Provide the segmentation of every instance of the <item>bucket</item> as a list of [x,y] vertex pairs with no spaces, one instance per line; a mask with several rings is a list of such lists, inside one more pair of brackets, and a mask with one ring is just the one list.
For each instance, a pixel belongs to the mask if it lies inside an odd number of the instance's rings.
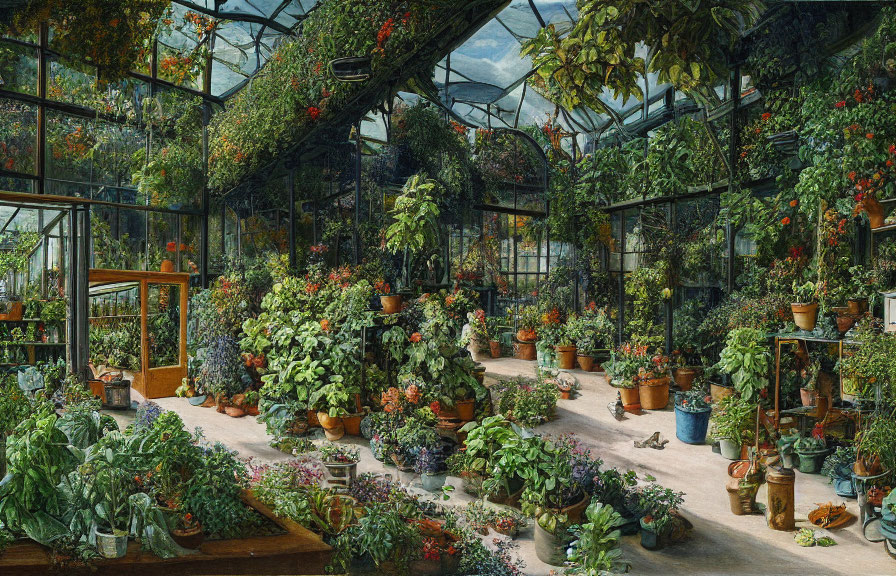
[[675,406],[676,424],[676,436],[680,441],[690,444],[704,444],[711,414],[711,407],[698,412],[688,411],[682,410],[679,406]]
[[728,460],[739,460],[742,452],[740,444],[728,439],[720,439],[719,443],[721,455]]

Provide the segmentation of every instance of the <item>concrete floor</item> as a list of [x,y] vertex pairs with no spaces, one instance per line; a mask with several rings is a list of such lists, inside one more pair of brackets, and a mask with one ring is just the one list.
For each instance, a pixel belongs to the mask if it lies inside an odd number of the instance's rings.
[[[838,545],[828,548],[802,548],[794,542],[792,533],[769,530],[763,516],[736,516],[731,513],[725,488],[727,461],[706,446],[687,445],[675,439],[674,411],[648,412],[616,422],[606,407],[617,396],[602,374],[587,373],[573,371],[582,386],[577,399],[558,401],[557,419],[538,428],[539,432],[557,434],[573,431],[608,466],[635,470],[639,475],[652,474],[662,485],[687,493],[682,512],[695,525],[688,540],[655,553],[642,549],[637,535],[623,538],[624,557],[632,564],[631,574],[722,575],[896,575],[896,561],[888,556],[883,545],[866,542],[857,521],[832,533]],[[164,408],[179,412],[189,430],[200,426],[210,440],[220,441],[246,457],[251,456],[262,462],[282,460],[288,457],[269,446],[264,427],[251,418],[231,419],[210,409],[192,407],[182,398],[156,400]],[[829,502],[842,503],[824,477],[797,473],[795,490],[797,527],[810,526],[805,516],[819,504]],[[563,571],[543,564],[535,557],[531,526],[517,538],[528,576],[548,576],[552,570]],[[505,358],[485,361],[489,376],[534,375],[535,363]],[[663,451],[633,448],[633,440],[642,440],[657,430],[670,441]],[[365,449],[358,470],[396,474],[395,468],[386,468]],[[457,487],[450,503],[462,504],[472,499],[461,491],[458,478],[448,480]],[[849,512],[859,515],[855,500],[847,500]],[[364,439],[348,438],[344,441],[367,447]],[[765,504],[765,485],[756,500]],[[402,482],[412,483],[415,479],[410,475],[402,475]],[[120,414],[124,424],[129,416]]]

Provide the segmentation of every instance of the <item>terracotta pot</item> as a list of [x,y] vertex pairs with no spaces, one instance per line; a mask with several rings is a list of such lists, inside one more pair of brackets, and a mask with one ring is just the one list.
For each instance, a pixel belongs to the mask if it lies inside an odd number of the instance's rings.
[[591,372],[594,367],[594,358],[589,355],[577,355],[577,361],[579,366],[583,371],[587,372]]
[[559,369],[571,370],[575,367],[576,359],[576,346],[556,346],[555,348],[557,359],[557,365]]
[[199,549],[205,538],[205,536],[201,528],[198,526],[190,530],[171,530],[172,539],[180,546],[186,549],[191,550]]
[[493,341],[495,340],[489,342],[489,346],[490,350],[491,358],[501,358],[501,345],[499,341]]
[[641,410],[640,399],[640,394],[639,387],[636,386],[632,388],[620,388],[618,389],[621,396],[621,400],[625,411],[637,413]]
[[814,406],[816,402],[817,392],[816,390],[809,390],[801,387],[800,392],[801,402],[803,406]]
[[837,315],[836,320],[838,331],[842,334],[844,334],[850,330],[854,325],[856,321],[854,317],[849,315]]
[[537,353],[535,343],[531,342],[517,341],[515,344],[515,355],[517,359],[531,361],[535,360]]
[[726,398],[733,395],[735,391],[733,387],[718,385],[720,384],[710,383],[711,398],[713,403],[717,403]]
[[343,422],[342,418],[338,417],[330,417],[328,412],[324,411],[317,411],[317,418],[322,428],[326,429],[334,429],[343,426]]
[[307,410],[307,422],[309,428],[318,427],[320,426],[320,422],[318,418],[317,412],[312,410]]
[[326,438],[331,442],[340,440],[345,434],[345,427],[340,425],[339,427],[326,429],[324,430]]
[[456,408],[459,419],[463,421],[473,421],[475,410],[475,400],[470,399],[468,400],[461,400],[456,402]]
[[402,296],[397,294],[392,294],[390,295],[384,295],[380,296],[380,299],[384,314],[395,314],[401,312]]
[[352,436],[361,436],[360,425],[362,418],[362,414],[356,414],[348,416],[342,418],[343,425],[345,430],[345,434]]
[[694,381],[698,374],[698,369],[691,367],[681,367],[673,370],[673,375],[675,383],[681,391],[687,391],[691,389]]
[[92,397],[99,398],[105,403],[105,399],[104,384],[101,380],[90,380],[89,382],[90,392]]
[[851,315],[858,315],[863,314],[867,312],[869,308],[869,304],[868,299],[864,298],[862,299],[851,299],[847,301],[847,309]]
[[227,415],[233,418],[240,418],[246,416],[246,412],[243,408],[235,406],[227,406],[223,409]]
[[260,413],[259,409],[257,405],[252,405],[250,406],[245,406],[245,408],[247,415],[252,416],[258,416]]
[[530,329],[521,329],[516,333],[516,337],[519,342],[533,343],[537,340],[537,335],[535,331]]
[[216,412],[224,414],[229,401],[227,397],[223,395],[219,395],[216,399]]
[[639,385],[640,402],[643,409],[650,410],[662,410],[668,405],[669,397],[669,384],[670,380],[668,376],[665,377],[646,379],[641,381]]
[[883,207],[875,198],[867,197],[861,202],[864,210],[868,216],[871,228],[874,229],[884,226],[885,216]]
[[587,508],[590,502],[590,496],[587,494],[583,494],[582,499],[576,503],[562,509],[561,512],[566,515],[570,523],[575,524],[579,524],[582,519]]
[[806,304],[800,303],[792,303],[791,307],[795,324],[802,330],[810,332],[815,329],[817,320],[818,307],[817,303]]
[[24,316],[24,307],[23,302],[20,301],[8,302],[8,312],[5,314],[0,314],[0,320],[5,321],[21,321]]
[[571,390],[565,390],[561,389],[560,392],[560,398],[566,400],[570,399],[571,394]]
[[824,395],[817,394],[815,398],[815,404],[816,408],[815,415],[816,418],[820,419],[825,417],[828,411],[830,403],[829,397]]
[[171,260],[166,259],[161,261],[160,272],[172,273],[175,269],[174,264]]
[[216,400],[212,395],[208,395],[203,403],[200,404],[200,406],[206,408],[213,407],[217,405],[217,401]]

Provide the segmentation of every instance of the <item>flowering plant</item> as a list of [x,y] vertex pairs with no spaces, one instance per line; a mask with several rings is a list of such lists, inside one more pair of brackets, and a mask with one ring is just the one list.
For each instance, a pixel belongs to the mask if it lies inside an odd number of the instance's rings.
[[342,464],[357,463],[360,459],[360,449],[354,448],[330,442],[317,448],[324,462]]
[[704,412],[711,409],[711,397],[701,390],[695,389],[683,392],[677,392],[675,396],[675,406],[681,410],[687,412]]
[[632,388],[636,386],[635,378],[639,373],[640,369],[647,367],[650,361],[647,350],[647,345],[635,345],[627,343],[614,350],[610,350],[610,361],[604,363],[604,367],[611,379],[610,384],[615,387],[626,388]]

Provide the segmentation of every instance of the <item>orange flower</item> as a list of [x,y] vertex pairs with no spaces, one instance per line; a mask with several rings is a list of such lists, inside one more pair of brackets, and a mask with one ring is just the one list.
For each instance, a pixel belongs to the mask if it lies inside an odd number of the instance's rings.
[[320,325],[322,329],[326,332],[330,331],[331,324],[330,326],[330,321],[326,319],[324,319],[320,321]]
[[422,335],[418,332],[414,332],[409,338],[410,342],[415,343],[419,343],[422,339]]
[[872,139],[874,138],[874,134],[872,133],[867,133],[866,136],[867,139]]
[[781,220],[781,224],[785,226],[790,224],[791,223],[791,219],[788,217],[786,217]]
[[789,205],[791,206],[789,207],[795,207],[798,205],[798,201],[799,200],[795,199],[791,201],[790,201]]
[[441,411],[441,407],[439,402],[437,401],[433,401],[429,406],[433,413],[437,414]]
[[420,399],[420,394],[418,386],[412,384],[406,389],[405,394],[409,402],[413,404],[417,404]]

